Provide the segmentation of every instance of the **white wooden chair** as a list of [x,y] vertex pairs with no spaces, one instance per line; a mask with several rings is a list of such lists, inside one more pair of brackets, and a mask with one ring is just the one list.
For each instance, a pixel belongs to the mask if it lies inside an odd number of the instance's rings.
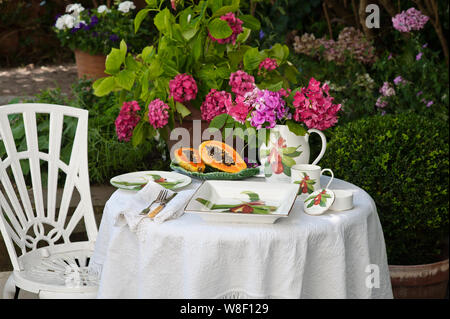
[[[93,252],[97,231],[91,199],[88,173],[87,144],[88,111],[66,106],[30,103],[0,106],[0,143],[4,144],[7,155],[0,159],[0,229],[12,263],[13,271],[6,284],[3,294],[4,298],[18,297],[20,289],[38,294],[40,298],[96,298],[98,286],[97,278],[88,273],[89,258]],[[77,125],[69,163],[62,162],[60,155],[62,141],[64,117],[77,118]],[[11,127],[11,114],[18,114],[17,118],[23,117],[27,149],[23,151],[18,151]],[[38,145],[37,114],[49,117],[49,128],[48,153],[42,152]],[[88,240],[78,242],[71,240],[75,228],[83,219]],[[59,208],[57,212],[57,196],[58,176],[66,176]],[[68,209],[75,190],[79,193],[79,201],[71,215]],[[25,179],[21,165],[24,160],[28,160],[31,178]],[[41,163],[46,163],[48,167],[47,176],[43,171]],[[41,181],[48,179],[46,193]],[[31,180],[30,187],[27,188],[26,180]]]

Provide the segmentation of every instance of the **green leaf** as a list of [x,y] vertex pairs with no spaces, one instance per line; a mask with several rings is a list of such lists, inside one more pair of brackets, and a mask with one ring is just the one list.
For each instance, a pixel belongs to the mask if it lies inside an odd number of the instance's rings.
[[150,63],[151,61],[152,56],[154,55],[155,51],[153,47],[154,46],[146,46],[142,51],[142,58],[145,63]]
[[203,41],[204,37],[203,36],[202,37],[203,33],[199,33],[196,37],[193,42],[192,55],[194,59],[194,61],[198,61],[201,57],[203,52]]
[[283,81],[279,81],[279,82],[265,86],[265,89],[275,92],[281,90],[279,89],[283,88]]
[[221,7],[221,8],[214,12],[213,17],[219,17],[229,12],[234,12],[238,10],[239,8],[240,0],[233,0],[231,5]]
[[133,134],[131,140],[133,147],[137,147],[138,145],[142,143],[145,137],[144,126],[144,122],[142,121],[140,121],[136,126],[133,131]]
[[116,75],[114,77],[117,85],[129,91],[131,90],[135,81],[136,76],[135,72],[125,69],[121,71]]
[[147,5],[153,8],[156,8],[157,6],[157,4],[158,0],[146,0],[144,1],[148,4]]
[[198,28],[194,27],[192,27],[182,31],[182,35],[184,39],[188,41],[194,37],[198,30]]
[[105,77],[107,78],[103,78],[101,82],[99,82],[94,89],[94,94],[97,96],[104,96],[108,94],[114,89],[116,88],[116,84],[115,79],[114,77]]
[[307,131],[303,125],[292,120],[288,120],[287,119],[286,124],[291,132],[298,136],[304,136],[307,132]]
[[171,27],[173,22],[173,17],[168,8],[165,8],[157,14],[154,18],[154,23],[157,28],[161,33],[166,34],[166,33],[170,35],[172,30]]
[[141,69],[142,65],[142,63],[135,60],[132,55],[128,55],[125,60],[125,65],[128,70],[134,71],[138,71]]
[[243,27],[245,27],[255,31],[260,30],[261,26],[260,22],[258,19],[251,15],[239,15],[239,17],[238,18],[243,21]]
[[285,147],[287,148],[283,148],[282,151],[283,154],[289,154],[295,152],[297,149],[297,147]]
[[175,104],[177,112],[180,113],[183,118],[191,114],[191,112],[186,106],[179,102],[175,102],[177,103]]
[[296,164],[295,160],[288,156],[282,156],[282,163],[288,167],[291,167]]
[[291,158],[300,156],[302,153],[301,151],[296,151],[291,153],[287,153],[284,155],[291,157]]
[[148,9],[141,9],[137,14],[134,20],[134,24],[135,32],[136,34],[142,22],[146,17],[148,14],[150,10]]
[[218,18],[214,18],[208,25],[208,29],[212,37],[216,38],[217,39],[224,39],[232,35],[232,30],[226,21],[222,20]]
[[[122,50],[117,49],[113,47],[110,53],[106,58],[105,66],[106,68],[105,73],[112,75],[117,74],[115,73],[119,72],[121,66],[125,59],[125,54],[123,54]],[[126,49],[125,52],[126,54]]]
[[248,38],[251,32],[252,31],[248,28],[243,27],[243,32],[242,32],[237,36],[236,41],[239,43],[244,43]]
[[240,193],[245,194],[247,194],[249,196],[249,200],[253,202],[254,201],[259,201],[260,199],[259,195],[257,193],[250,191],[244,191]]
[[244,69],[247,71],[252,71],[258,68],[259,65],[262,59],[260,54],[257,48],[251,48],[245,52],[243,59],[244,65]]
[[229,117],[231,117],[228,114],[224,113],[217,116],[212,119],[209,125],[209,127],[213,128],[222,129],[225,125],[227,122]]
[[[283,163],[282,163],[283,167],[283,173],[288,176],[291,176],[291,167],[286,165]],[[283,160],[281,161],[283,162]]]

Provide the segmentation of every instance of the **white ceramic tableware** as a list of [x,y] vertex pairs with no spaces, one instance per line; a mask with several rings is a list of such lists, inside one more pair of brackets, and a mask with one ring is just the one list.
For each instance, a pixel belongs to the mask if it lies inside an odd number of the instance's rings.
[[175,190],[191,184],[191,178],[185,175],[174,172],[162,171],[139,171],[137,172],[133,172],[120,175],[111,178],[110,183],[114,186],[121,189],[137,191],[141,189],[151,180],[152,180],[169,189]]
[[333,190],[333,191],[335,195],[335,199],[333,203],[330,207],[329,209],[335,211],[341,211],[348,210],[353,208],[353,194],[351,191],[347,190],[335,189],[337,190]]
[[300,186],[299,192],[300,198],[304,199],[314,192],[322,189],[320,182],[320,177],[323,173],[327,171],[331,173],[331,178],[325,188],[327,189],[331,183],[334,177],[332,170],[327,168],[321,169],[321,167],[317,165],[309,164],[298,164],[291,167],[291,182],[295,184],[299,184]]
[[277,219],[288,216],[292,209],[297,195],[299,186],[294,184],[278,183],[269,183],[245,181],[208,180],[202,183],[189,201],[185,208],[185,213],[190,213],[197,214],[204,220],[208,222],[262,223],[274,223]]
[[315,133],[320,136],[322,145],[321,150],[317,158],[312,161],[312,164],[317,164],[323,156],[326,150],[326,137],[320,130],[314,129],[309,129],[306,135],[299,135],[292,133],[287,125],[278,125],[270,129],[268,145],[262,143],[260,150],[260,156],[261,164],[264,169],[265,177],[272,182],[290,182],[291,170],[292,166],[298,164],[305,164],[310,163],[310,155],[309,138],[311,133]]
[[304,202],[304,212],[310,215],[320,215],[326,212],[330,208],[333,203],[335,199],[335,195],[333,191],[325,188],[326,189],[320,189],[314,192],[307,197]]

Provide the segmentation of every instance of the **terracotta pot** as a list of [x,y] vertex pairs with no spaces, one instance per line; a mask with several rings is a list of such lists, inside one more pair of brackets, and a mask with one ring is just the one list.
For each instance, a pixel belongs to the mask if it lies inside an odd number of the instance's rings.
[[449,259],[447,259],[442,261],[430,264],[405,266],[401,265],[389,265],[389,268],[393,293],[395,299],[442,299],[446,297],[448,287],[449,271]]
[[82,78],[84,77],[95,80],[99,78],[109,76],[104,73],[105,67],[106,56],[102,55],[92,55],[86,52],[78,50],[75,50],[75,57],[77,68],[78,78]]

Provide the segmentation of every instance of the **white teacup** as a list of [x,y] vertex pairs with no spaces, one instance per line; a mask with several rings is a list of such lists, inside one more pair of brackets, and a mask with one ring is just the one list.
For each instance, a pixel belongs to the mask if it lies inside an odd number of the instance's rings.
[[331,169],[327,168],[321,170],[321,166],[310,164],[298,164],[291,167],[291,182],[296,184],[300,184],[299,196],[304,197],[320,189],[321,190],[320,177],[323,173],[327,171],[331,173],[331,178],[325,188],[327,189],[331,183],[334,177],[334,175]]

